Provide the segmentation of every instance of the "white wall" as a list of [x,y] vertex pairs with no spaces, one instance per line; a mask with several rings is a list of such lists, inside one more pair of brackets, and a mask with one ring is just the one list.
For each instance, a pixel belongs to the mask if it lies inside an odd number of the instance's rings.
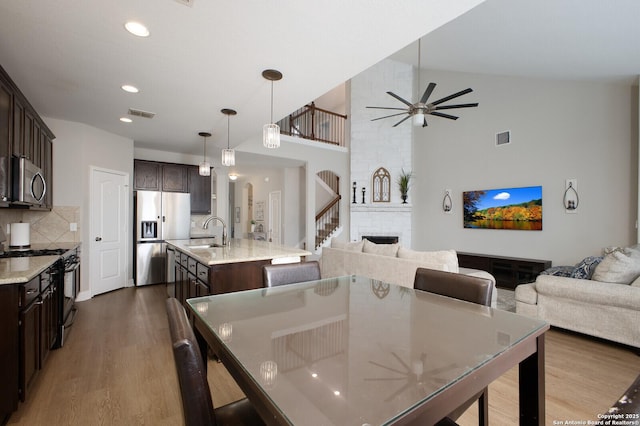
[[[45,122],[56,136],[53,142],[53,206],[79,206],[81,210],[81,225],[82,234],[81,261],[83,265],[81,269],[81,292],[88,291],[90,283],[89,279],[90,263],[89,251],[91,242],[89,209],[90,195],[90,166],[104,168],[128,173],[130,178],[130,188],[132,188],[133,170],[133,141],[81,123],[67,121],[43,117]],[[132,279],[132,262],[128,260],[127,271],[128,278]],[[129,242],[127,260],[131,259],[132,245]],[[130,207],[132,204],[132,191],[130,191]],[[131,221],[126,227],[131,230]],[[130,221],[131,215],[127,215]]]
[[[634,244],[636,240],[636,223],[638,200],[638,89],[630,86],[573,81],[554,81],[433,71],[422,73],[421,81],[438,83],[432,96],[434,100],[470,86],[475,91],[448,103],[480,102],[480,107],[448,111],[461,117],[457,122],[436,117],[430,118],[428,127],[414,129],[414,171],[416,179],[412,192],[414,208],[412,225],[414,246],[419,249],[453,248],[463,251],[553,260],[553,265],[574,264],[588,255],[598,255],[605,246]],[[462,228],[462,191],[533,185],[543,185],[543,231],[482,230]],[[566,214],[562,202],[567,178],[577,178],[580,202],[577,214]],[[453,189],[453,210],[450,215],[442,212],[442,196],[446,188]],[[512,144],[495,147],[495,132],[511,130]]]

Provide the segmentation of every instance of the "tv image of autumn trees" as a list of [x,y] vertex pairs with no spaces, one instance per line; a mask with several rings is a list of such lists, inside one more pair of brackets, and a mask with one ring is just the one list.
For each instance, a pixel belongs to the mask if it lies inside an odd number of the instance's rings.
[[504,229],[527,230],[542,230],[542,198],[534,199],[524,202],[509,204],[481,209],[477,207],[485,196],[487,191],[469,191],[463,193],[463,204],[464,228]]

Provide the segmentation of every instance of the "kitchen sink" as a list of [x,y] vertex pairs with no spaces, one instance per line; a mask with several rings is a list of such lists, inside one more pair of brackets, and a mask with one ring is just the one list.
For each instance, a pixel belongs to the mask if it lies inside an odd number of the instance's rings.
[[215,243],[206,243],[202,244],[193,244],[187,245],[188,248],[193,249],[200,249],[215,248],[222,247],[222,245]]

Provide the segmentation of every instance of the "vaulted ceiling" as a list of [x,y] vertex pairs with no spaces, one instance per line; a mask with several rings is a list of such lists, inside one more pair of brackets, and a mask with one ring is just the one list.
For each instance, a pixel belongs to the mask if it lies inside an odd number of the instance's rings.
[[[134,140],[136,146],[198,155],[203,147],[198,131],[211,131],[216,148],[226,146],[226,117],[219,112],[223,108],[235,108],[239,114],[231,120],[232,145],[260,136],[262,127],[269,119],[271,84],[260,76],[263,69],[276,68],[284,74],[283,80],[274,83],[274,116],[276,120],[327,92],[386,57],[415,63],[417,38],[422,37],[422,65],[427,68],[547,78],[582,78],[632,84],[640,73],[640,24],[640,2],[633,0],[541,0],[535,1],[513,0],[404,0],[399,2],[364,0],[310,2],[297,0],[264,1],[164,0],[50,0],[0,1],[0,62],[41,115],[84,123]],[[125,21],[136,20],[148,26],[151,36],[137,39],[123,29]],[[153,119],[136,118],[128,125],[118,120],[133,108],[156,113]],[[124,83],[138,86],[141,93],[131,94],[119,89]]]

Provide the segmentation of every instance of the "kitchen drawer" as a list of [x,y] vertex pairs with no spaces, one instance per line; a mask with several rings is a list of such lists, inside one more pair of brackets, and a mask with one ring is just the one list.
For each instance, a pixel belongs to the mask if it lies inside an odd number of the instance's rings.
[[185,254],[184,253],[180,253],[180,265],[187,269],[189,257]]
[[27,306],[34,300],[37,298],[40,292],[40,276],[37,276],[27,283],[20,286],[20,307],[23,308]]
[[191,272],[194,276],[197,273],[196,268],[197,263],[195,259],[189,258],[188,257],[188,262],[187,267],[189,272]]
[[208,285],[209,281],[209,268],[208,266],[201,263],[197,263],[196,270],[197,268],[197,279]]

